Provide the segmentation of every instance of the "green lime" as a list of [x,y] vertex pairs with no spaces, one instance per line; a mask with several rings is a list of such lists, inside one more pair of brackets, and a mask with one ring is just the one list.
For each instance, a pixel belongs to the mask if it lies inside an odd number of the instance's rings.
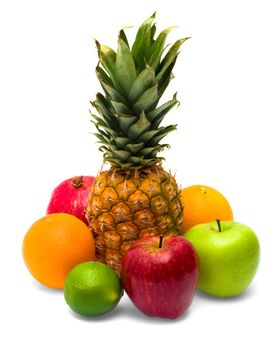
[[91,261],[76,265],[69,273],[67,276],[64,287],[64,296],[67,303],[74,312],[85,316],[97,316],[109,312],[117,305],[123,294],[123,290],[120,279],[113,269],[103,263]]

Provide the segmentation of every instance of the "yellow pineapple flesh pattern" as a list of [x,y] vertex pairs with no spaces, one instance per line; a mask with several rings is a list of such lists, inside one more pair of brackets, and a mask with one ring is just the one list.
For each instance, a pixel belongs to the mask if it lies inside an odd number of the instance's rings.
[[154,166],[150,168],[126,171],[122,170],[110,170],[102,172],[98,175],[91,190],[86,211],[88,222],[95,239],[96,245],[96,259],[109,265],[120,275],[122,258],[125,253],[132,245],[139,238],[146,235],[158,235],[181,234],[183,222],[183,214],[180,190],[173,176],[165,171],[161,166]]

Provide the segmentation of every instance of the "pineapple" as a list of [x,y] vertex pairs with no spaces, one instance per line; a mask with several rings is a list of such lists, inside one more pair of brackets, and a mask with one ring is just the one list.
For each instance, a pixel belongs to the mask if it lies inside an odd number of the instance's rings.
[[166,39],[172,27],[164,30],[155,38],[156,27],[154,23],[155,13],[139,27],[132,47],[130,47],[124,30],[119,31],[117,52],[96,42],[99,60],[96,70],[96,74],[104,93],[97,93],[95,101],[91,102],[97,114],[91,112],[92,120],[97,130],[96,136],[100,145],[100,149],[104,154],[104,163],[110,163],[110,169],[99,173],[91,189],[86,210],[86,214],[90,228],[94,236],[96,244],[96,259],[107,264],[120,274],[122,257],[137,239],[146,235],[158,235],[181,234],[183,223],[183,211],[180,190],[173,176],[162,168],[162,158],[158,156],[159,152],[170,145],[159,143],[168,133],[176,129],[176,125],[161,126],[164,117],[178,102],[175,94],[172,99],[158,106],[159,101],[173,76],[172,72],[182,43],[189,38],[178,40],[166,50],[165,45]]

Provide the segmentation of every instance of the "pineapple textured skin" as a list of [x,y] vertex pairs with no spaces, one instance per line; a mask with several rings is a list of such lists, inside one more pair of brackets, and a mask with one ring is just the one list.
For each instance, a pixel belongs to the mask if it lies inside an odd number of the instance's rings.
[[86,213],[90,228],[94,236],[96,244],[96,259],[109,265],[120,275],[122,258],[125,253],[132,245],[139,238],[146,235],[158,235],[181,234],[183,223],[183,210],[180,190],[173,176],[161,167],[161,166],[157,165],[146,169],[125,170],[111,169],[100,173],[96,179],[90,193]]

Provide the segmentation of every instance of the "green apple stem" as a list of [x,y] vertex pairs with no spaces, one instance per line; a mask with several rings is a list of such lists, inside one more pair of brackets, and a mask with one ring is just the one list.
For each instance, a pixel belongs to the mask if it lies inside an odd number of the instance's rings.
[[159,237],[159,248],[161,248],[162,247],[162,243],[164,235],[162,233]]
[[220,219],[217,219],[216,221],[217,223],[219,232],[222,232],[220,221]]

